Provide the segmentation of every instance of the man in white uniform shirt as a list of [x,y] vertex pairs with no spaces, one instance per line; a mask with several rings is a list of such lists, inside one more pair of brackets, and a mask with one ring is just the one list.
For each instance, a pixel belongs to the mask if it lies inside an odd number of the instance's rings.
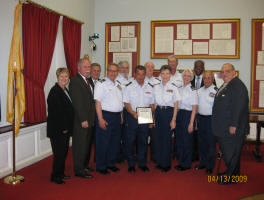
[[[157,77],[154,77],[153,75],[155,66],[154,65],[151,61],[149,61],[145,63],[146,73],[145,81],[149,83],[154,87],[155,85],[160,84],[161,80]],[[151,158],[152,161],[155,162],[157,161],[155,151],[155,146],[156,140],[155,135],[153,129],[154,128],[149,128],[149,134],[148,134],[150,138],[150,142]]]
[[134,144],[137,138],[137,157],[138,167],[144,172],[150,171],[147,165],[147,140],[149,124],[138,124],[137,107],[151,107],[154,111],[154,105],[153,88],[150,84],[145,81],[145,77],[146,71],[144,66],[138,65],[135,69],[135,80],[128,84],[124,90],[123,95],[123,101],[128,112],[126,124],[125,123],[126,128],[125,143],[126,152],[128,160],[128,172],[132,173],[136,171],[135,169],[136,161],[134,157]]
[[[124,89],[126,85],[134,80],[132,76],[131,78],[129,75],[130,67],[128,62],[126,61],[120,61],[118,65],[119,67],[119,73],[116,79],[116,80],[121,86],[122,90]],[[121,133],[120,148],[118,158],[118,162],[120,163],[124,161],[127,157],[125,153],[124,141],[125,139],[125,125],[127,116],[127,112],[125,108],[123,110],[123,118],[124,124],[123,122]]]
[[107,72],[107,77],[100,82],[98,82],[95,86],[94,96],[97,116],[96,125],[96,171],[102,174],[109,174],[108,169],[114,172],[118,172],[120,170],[115,165],[117,161],[118,152],[119,152],[121,132],[122,114],[123,106],[122,97],[121,86],[117,83],[116,78],[118,74],[118,65],[113,63],[108,65]]
[[[174,55],[170,55],[169,57],[168,55],[168,64],[171,68],[172,69],[170,81],[176,85],[179,88],[183,86],[183,82],[182,75],[179,71],[177,71],[178,62],[178,58]],[[176,159],[180,156],[178,155],[177,150],[177,136],[174,129],[174,141],[173,154],[173,158]]]
[[174,55],[170,55],[169,57],[168,55],[168,65],[171,67],[172,71],[171,79],[170,79],[172,83],[173,83],[178,87],[179,87],[183,86],[183,82],[182,75],[179,71],[177,71],[178,62],[178,58]]
[[201,169],[206,168],[206,173],[210,175],[213,171],[215,164],[216,143],[216,139],[212,132],[211,118],[212,114],[212,109],[214,102],[214,98],[217,92],[217,87],[213,84],[214,78],[213,73],[209,71],[206,71],[203,76],[204,86],[198,90],[198,115],[197,119],[198,127],[198,140],[199,154],[201,158],[199,165],[195,166],[196,171],[197,170]]

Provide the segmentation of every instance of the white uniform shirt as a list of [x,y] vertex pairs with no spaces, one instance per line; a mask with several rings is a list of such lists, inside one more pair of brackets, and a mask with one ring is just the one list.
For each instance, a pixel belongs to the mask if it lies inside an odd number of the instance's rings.
[[198,105],[198,99],[197,92],[196,90],[192,88],[191,84],[190,82],[187,86],[179,88],[179,92],[181,96],[181,100],[179,101],[178,108],[181,109],[185,110],[192,111],[192,106],[194,105]]
[[197,91],[198,97],[198,113],[202,115],[212,115],[212,109],[214,102],[214,98],[217,92],[217,88],[213,83],[210,87],[206,88],[204,86]]
[[163,85],[161,81],[159,84],[154,86],[154,94],[155,104],[161,106],[167,106],[174,107],[174,103],[178,101],[179,102],[181,98],[179,93],[178,89],[174,83],[171,83],[170,81]]
[[122,94],[121,90],[122,90],[120,85],[119,85],[116,80],[114,84],[109,78],[106,78],[101,81],[96,82],[94,94],[94,99],[99,101],[100,103],[101,101],[102,110],[108,111],[111,112],[121,112],[123,109]]
[[183,86],[183,82],[182,73],[175,71],[177,72],[173,75],[172,75],[170,79],[172,83],[174,83],[178,88]]
[[148,107],[151,105],[149,104],[154,104],[153,88],[150,84],[145,81],[143,86],[142,87],[138,84],[136,80],[133,80],[132,83],[131,83],[127,86],[126,87],[123,92],[123,102],[125,103],[129,103],[131,106],[133,111],[136,112],[136,108],[139,107]]
[[145,81],[149,83],[153,86],[154,86],[160,83],[160,79],[158,77],[154,77],[152,76],[151,78],[145,77]]
[[122,89],[124,89],[128,83],[132,82],[134,79],[133,77],[128,77],[128,79],[125,78],[120,74],[119,73],[116,79],[116,81],[120,84]]

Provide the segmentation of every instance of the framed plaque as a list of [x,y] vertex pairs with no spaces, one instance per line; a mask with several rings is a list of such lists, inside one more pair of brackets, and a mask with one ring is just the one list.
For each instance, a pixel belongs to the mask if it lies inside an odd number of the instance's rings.
[[139,124],[152,124],[154,122],[153,119],[152,111],[151,107],[137,107],[138,123]]

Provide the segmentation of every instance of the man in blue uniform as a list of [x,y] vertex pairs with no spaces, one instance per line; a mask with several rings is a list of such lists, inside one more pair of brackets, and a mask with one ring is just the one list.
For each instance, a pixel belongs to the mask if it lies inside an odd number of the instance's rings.
[[141,170],[145,172],[149,171],[149,168],[147,166],[147,140],[149,124],[138,124],[137,107],[151,107],[153,111],[154,109],[153,87],[145,81],[146,70],[144,66],[136,66],[135,71],[135,80],[128,84],[124,90],[123,97],[123,101],[128,112],[127,119],[125,126],[126,126],[125,145],[129,168],[128,169],[129,172],[136,172],[135,168],[136,162],[134,156],[134,144],[137,138],[137,159],[138,165]]
[[118,74],[118,65],[113,63],[108,65],[107,72],[107,77],[100,82],[96,84],[94,94],[95,103],[96,107],[97,118],[96,123],[96,171],[102,174],[109,174],[108,169],[114,172],[118,172],[120,170],[115,166],[117,159],[117,155],[119,151],[120,143],[121,131],[122,113],[123,107],[121,87],[116,81],[116,78]]
[[213,73],[209,71],[206,71],[203,76],[203,78],[204,86],[197,91],[198,97],[198,114],[197,118],[198,134],[198,140],[199,154],[201,159],[199,165],[195,166],[195,169],[198,170],[206,168],[206,172],[207,174],[211,174],[215,165],[216,141],[216,139],[212,132],[211,120],[212,110],[213,105],[215,96],[217,91],[217,87],[213,84],[214,78]]

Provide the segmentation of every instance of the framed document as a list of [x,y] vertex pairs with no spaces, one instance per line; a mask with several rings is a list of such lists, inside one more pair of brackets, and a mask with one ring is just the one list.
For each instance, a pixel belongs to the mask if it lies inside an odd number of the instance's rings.
[[130,69],[130,76],[134,76],[134,69],[140,62],[140,22],[135,22],[109,22],[105,24],[105,76],[107,72],[106,68],[108,63],[112,63],[113,62],[117,64],[121,61],[128,61]]
[[151,107],[137,107],[138,123],[139,124],[149,124],[153,123],[153,119]]
[[240,58],[240,19],[198,19],[194,20],[161,20],[151,21],[151,58],[166,58],[170,55],[174,54],[179,58],[232,58],[236,59]]
[[251,61],[251,82],[250,101],[250,111],[253,112],[260,112],[258,113],[264,112],[264,18],[260,18],[256,19],[252,19],[252,40]]

